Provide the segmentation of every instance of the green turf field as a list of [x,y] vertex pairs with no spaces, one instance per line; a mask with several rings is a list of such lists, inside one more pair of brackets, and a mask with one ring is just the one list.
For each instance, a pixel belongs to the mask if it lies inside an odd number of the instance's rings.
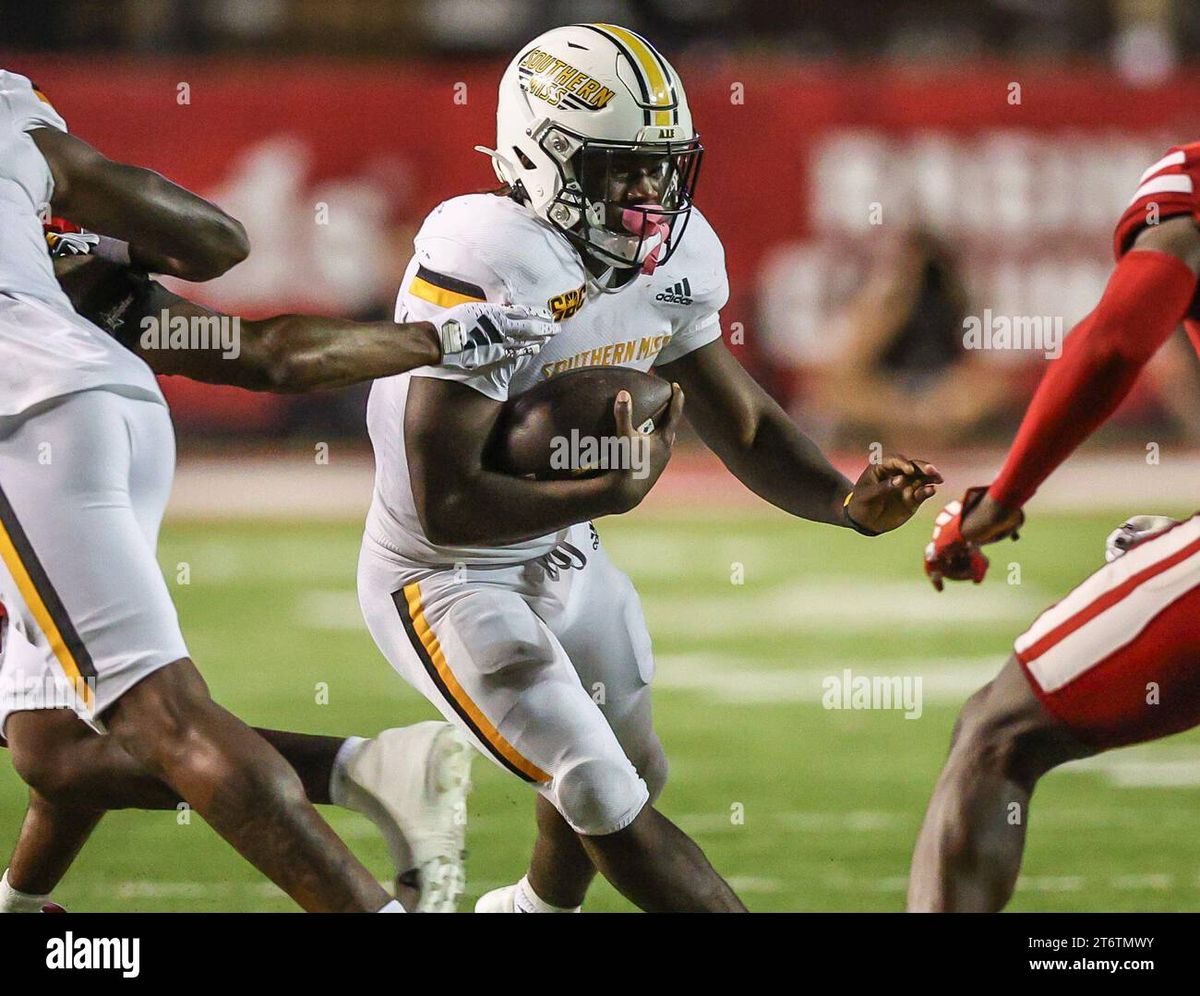
[[[661,808],[690,832],[754,910],[898,910],[902,905],[908,858],[928,793],[941,761],[958,703],[1002,663],[1012,638],[1039,611],[1102,561],[1102,539],[1122,514],[1035,518],[1020,543],[997,548],[988,585],[955,587],[939,598],[919,574],[919,553],[928,533],[928,515],[900,534],[869,541],[841,531],[799,524],[768,509],[758,512],[640,514],[601,523],[601,536],[642,593],[658,656],[657,723],[673,767]],[[380,658],[359,620],[353,585],[360,524],[173,524],[164,533],[160,557],[172,584],[194,656],[220,700],[251,722],[317,732],[362,734],[435,715]],[[1200,848],[1194,831],[1200,808],[1200,735],[1190,734],[1053,774],[1035,798],[1025,874],[1013,908],[1023,910],[1200,910]],[[56,897],[75,910],[289,910],[291,902],[243,862],[197,819],[181,827],[175,813],[116,813],[106,819]],[[518,878],[529,852],[532,796],[528,789],[480,758],[470,812],[467,908],[482,891]],[[894,711],[828,711],[821,706],[822,678],[851,671],[922,677],[924,712],[918,720]],[[328,809],[333,825],[383,878],[387,872],[384,848],[365,819]],[[6,761],[0,763],[0,830],[7,850],[23,809],[23,789]],[[630,908],[611,888],[599,883],[587,905],[596,911]],[[175,585],[180,563],[190,565],[190,584]],[[1007,584],[1010,563],[1020,563],[1021,584]]]

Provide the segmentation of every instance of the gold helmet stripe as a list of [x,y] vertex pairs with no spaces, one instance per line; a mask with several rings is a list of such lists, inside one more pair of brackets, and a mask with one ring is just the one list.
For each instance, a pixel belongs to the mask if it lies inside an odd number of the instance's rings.
[[640,69],[643,78],[647,84],[648,103],[655,107],[664,107],[668,109],[654,111],[652,124],[656,126],[670,126],[672,119],[671,109],[676,103],[672,90],[671,82],[652,49],[640,36],[620,26],[598,22],[592,26],[607,33],[622,44],[628,52],[632,53],[636,69]]

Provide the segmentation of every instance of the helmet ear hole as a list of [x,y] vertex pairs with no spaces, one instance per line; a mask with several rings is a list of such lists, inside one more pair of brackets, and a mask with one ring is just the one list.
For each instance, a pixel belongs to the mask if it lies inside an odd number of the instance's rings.
[[522,166],[528,170],[533,170],[537,168],[534,163],[520,148],[513,146],[513,150]]

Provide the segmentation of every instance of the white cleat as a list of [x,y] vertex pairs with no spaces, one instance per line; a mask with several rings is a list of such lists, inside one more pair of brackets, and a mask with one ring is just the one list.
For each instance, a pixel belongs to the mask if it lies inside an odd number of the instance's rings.
[[489,891],[480,897],[475,904],[474,913],[516,913],[515,898],[518,885],[514,884]]
[[467,807],[473,747],[453,725],[438,721],[427,721],[407,727],[386,730],[362,745],[344,767],[343,793],[349,806],[367,816],[378,826],[387,841],[398,876],[416,868],[420,890],[419,912],[454,912],[465,887],[464,849]]

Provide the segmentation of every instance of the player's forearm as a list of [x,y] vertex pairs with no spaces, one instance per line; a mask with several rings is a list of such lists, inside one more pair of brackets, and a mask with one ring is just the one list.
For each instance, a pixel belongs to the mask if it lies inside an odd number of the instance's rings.
[[773,410],[767,409],[756,420],[751,431],[741,438],[724,431],[701,433],[705,440],[731,472],[754,493],[790,514],[813,521],[844,525],[843,502],[853,485],[827,459],[818,447],[801,432],[784,412],[772,403]]
[[718,340],[660,367],[662,377],[680,384],[686,396],[685,414],[702,439],[739,480],[759,496],[791,514],[817,522],[845,524],[842,502],[853,486],[827,460],[816,445],[804,435],[783,410]]
[[64,209],[64,214],[80,225],[131,243],[131,259],[149,270],[194,281],[209,280],[225,272],[248,255],[249,245],[243,225],[214,205],[147,169],[115,163],[85,196],[76,196]]
[[621,487],[617,471],[583,479],[540,481],[481,470],[463,477],[452,485],[432,490],[420,481],[419,472],[413,476],[414,486],[422,489],[417,502],[423,528],[430,540],[439,545],[462,546],[510,544],[536,538],[594,518],[626,511],[632,504]]
[[1038,387],[1003,468],[989,489],[990,498],[1007,508],[1019,508],[1030,499],[1044,480],[1093,432],[1109,418],[1129,392],[1146,363],[1184,318],[1195,290],[1195,276],[1184,262],[1165,253],[1134,251],[1121,259],[1097,308],[1070,333],[1061,356],[1053,362]]
[[50,166],[56,184],[52,203],[56,213],[85,228],[130,243],[136,262],[153,271],[192,280],[208,280],[223,273],[248,255],[249,246],[243,226],[215,205],[147,169],[111,161],[74,136],[51,128],[40,128],[29,133]]
[[[284,315],[258,320],[245,320],[217,312],[179,296],[157,282],[150,281],[137,309],[165,331],[180,322],[207,328],[218,322],[232,324],[238,335],[216,350],[207,336],[203,345],[173,343],[168,336],[148,337],[141,334],[142,320],[127,322],[132,331],[124,340],[157,374],[181,376],[207,383],[234,386],[253,391],[292,393],[343,386],[389,376],[441,361],[441,345],[434,327],[428,323],[358,322],[326,316]],[[67,273],[72,261],[58,259],[55,264],[69,296],[74,293]],[[78,308],[84,303],[72,297]]]
[[265,390],[289,393],[344,386],[399,374],[419,367],[438,363],[441,359],[440,343],[434,326],[426,322],[399,324],[389,321],[363,323],[334,318],[302,315],[282,315],[262,320],[242,322],[243,335],[250,338],[245,353],[259,367]]

